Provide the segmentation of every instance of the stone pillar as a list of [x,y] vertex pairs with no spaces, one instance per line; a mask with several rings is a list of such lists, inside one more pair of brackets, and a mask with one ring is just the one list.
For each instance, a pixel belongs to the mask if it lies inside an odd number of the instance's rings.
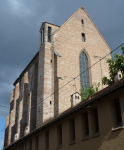
[[39,63],[38,80],[38,90],[37,107],[37,127],[41,126],[43,122],[45,122],[49,120],[49,119],[54,117],[54,104],[53,95],[51,95],[53,92],[53,65],[51,60],[53,59],[53,53],[51,43],[45,43],[42,47],[39,52]]
[[7,115],[6,118],[5,130],[4,139],[4,149],[8,144],[8,140],[9,128],[9,115]]
[[27,125],[27,117],[28,103],[28,72],[27,72],[23,75],[25,76],[21,78],[22,83],[21,86],[23,86],[19,88],[21,89],[20,92],[20,96],[21,98],[19,104],[19,110],[18,119],[17,130],[18,138],[22,137],[24,134],[25,129]]
[[29,84],[29,90],[30,92],[28,94],[28,109],[27,122],[27,126],[25,131],[25,135],[26,134],[30,132],[36,128],[36,120],[37,104],[37,92],[38,76],[38,58],[37,58],[34,63],[31,70],[30,71],[30,78],[29,76],[30,80],[29,82],[30,86]]
[[30,119],[30,131],[34,130],[36,127],[36,117],[37,113],[36,115],[37,109],[37,91],[38,77],[38,58],[35,62],[34,67],[34,77],[33,84],[34,82],[33,87],[33,88],[31,92],[30,99],[31,97],[31,104]]
[[17,109],[16,111],[17,107],[17,105],[19,90],[19,83],[17,83],[14,90],[11,92],[10,103],[10,107],[9,122],[10,122],[9,127],[9,132],[8,141],[8,145],[12,143],[14,140],[14,136],[16,132],[16,115]]
[[[43,34],[45,35],[44,40],[44,44],[43,42],[39,50],[39,58],[38,75],[38,83],[37,100],[37,127],[41,126],[43,122],[49,121],[49,119],[54,117],[54,81],[54,42],[53,35],[54,33],[59,27],[53,25],[48,23],[43,23],[40,29],[40,32],[42,32],[44,28],[45,33]],[[49,27],[51,27],[51,29],[50,34],[48,31]]]
[[37,97],[37,125],[36,123],[37,128],[42,124],[43,120],[42,112],[43,110],[43,103],[44,95],[43,97],[44,89],[44,58],[45,48],[43,44],[39,51],[39,59],[38,74],[38,82]]

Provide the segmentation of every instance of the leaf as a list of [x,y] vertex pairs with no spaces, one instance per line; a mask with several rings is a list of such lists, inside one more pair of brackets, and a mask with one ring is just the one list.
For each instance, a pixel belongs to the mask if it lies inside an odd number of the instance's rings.
[[81,93],[81,99],[82,101],[87,98],[91,96],[97,92],[98,92],[98,87],[100,86],[100,82],[96,84],[95,82],[91,87],[87,88],[89,87],[84,88],[84,86],[82,86]]

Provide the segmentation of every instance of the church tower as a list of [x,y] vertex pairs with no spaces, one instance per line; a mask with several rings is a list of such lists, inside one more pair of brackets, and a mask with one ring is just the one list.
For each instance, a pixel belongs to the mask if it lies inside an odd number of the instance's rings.
[[54,80],[54,44],[53,35],[54,33],[59,27],[55,25],[49,24],[51,23],[43,22],[40,29],[40,43],[39,58],[39,62],[38,79],[38,91],[37,96],[38,94],[37,103],[37,127],[41,125],[41,124],[49,119],[54,117]]
[[[107,59],[111,58],[111,55],[108,55],[111,51],[108,45],[100,33],[87,13],[83,7],[80,7],[69,19],[65,21],[63,25],[59,27],[59,26],[45,22],[42,23],[40,30],[40,47],[38,52],[16,80],[14,83],[15,89],[11,92],[10,103],[10,109],[9,114],[6,118],[6,124],[4,146],[8,145],[29,133],[39,127],[53,118],[57,117],[62,113],[72,107],[78,104],[81,100],[80,94],[82,86],[89,87],[95,83],[100,83],[99,91],[104,87],[101,82],[102,77],[109,76],[108,66],[106,63]],[[103,60],[100,59],[107,55]]]

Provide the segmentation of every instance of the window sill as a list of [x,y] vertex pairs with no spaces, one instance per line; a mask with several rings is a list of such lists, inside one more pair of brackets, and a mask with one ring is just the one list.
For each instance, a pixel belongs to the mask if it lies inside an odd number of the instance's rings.
[[120,130],[124,129],[124,126],[122,126],[118,127],[112,128],[112,131]]
[[72,141],[69,143],[69,145],[77,143],[74,141],[76,140]]
[[62,145],[58,145],[60,146],[57,146],[57,149],[62,148]]
[[90,138],[88,134],[87,136],[85,136],[82,140],[82,141],[87,140]]
[[94,134],[93,135],[91,138],[97,137],[101,135],[99,134],[101,133],[97,132]]

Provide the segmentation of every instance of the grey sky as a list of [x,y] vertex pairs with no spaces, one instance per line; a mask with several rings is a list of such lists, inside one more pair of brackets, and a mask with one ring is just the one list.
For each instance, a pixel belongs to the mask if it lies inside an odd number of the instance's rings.
[[[10,97],[10,93],[14,87],[13,88],[13,84],[16,79],[29,62],[37,52],[39,49],[39,30],[42,22],[49,22],[61,26],[65,21],[67,19],[81,6],[83,6],[99,30],[111,48],[112,49],[116,48],[119,45],[124,42],[124,0],[65,0],[0,0],[0,104],[3,105],[9,106]],[[8,115],[8,109],[0,109],[0,117]],[[116,52],[121,53],[121,50]]]

